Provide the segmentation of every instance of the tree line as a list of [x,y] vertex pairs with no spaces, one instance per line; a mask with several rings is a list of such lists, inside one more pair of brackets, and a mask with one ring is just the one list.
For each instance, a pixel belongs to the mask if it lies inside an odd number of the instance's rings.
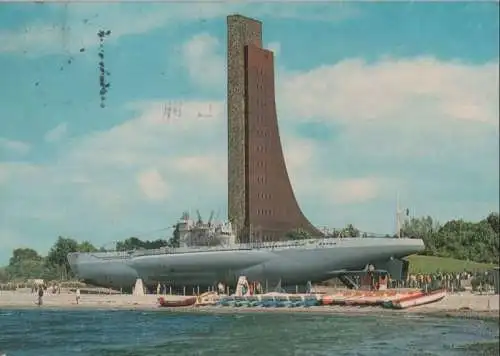
[[[498,264],[500,244],[500,219],[498,213],[491,213],[484,219],[478,222],[470,222],[462,220],[451,220],[442,225],[429,216],[409,219],[402,224],[401,236],[422,239],[425,244],[425,249],[422,254],[441,257],[448,257],[465,260]],[[43,256],[33,249],[29,248],[18,248],[13,250],[8,266],[0,269],[0,282],[38,278],[49,280],[72,279],[73,275],[67,259],[68,252],[89,252],[106,251],[106,248],[98,248],[88,241],[79,242],[74,238],[60,236],[48,252],[47,256]],[[146,249],[157,249],[163,247],[179,247],[179,230],[175,229],[172,237],[168,239],[142,240],[137,237],[130,237],[116,243],[114,250],[123,251]],[[332,237],[360,237],[367,236],[351,224],[345,228],[331,233]],[[296,230],[287,234],[287,239],[307,239],[312,237],[304,230]]]
[[[478,222],[472,222],[461,220],[451,220],[442,225],[430,216],[409,218],[403,222],[400,232],[401,237],[417,238],[424,240],[425,250],[420,254],[439,257],[445,257],[478,262],[499,264],[500,236],[500,222],[499,213],[492,212],[484,219]],[[342,229],[329,232],[329,237],[367,237],[368,235],[362,232],[351,224]],[[298,229],[287,234],[287,239],[298,240],[311,238],[310,234],[306,231]],[[393,237],[397,237],[396,233]]]
[[478,262],[499,264],[500,235],[500,222],[499,213],[491,213],[485,218],[478,222],[470,222],[462,220],[451,220],[442,225],[430,217],[412,218],[406,221],[402,227],[402,235],[414,238],[419,238],[423,240],[425,244],[425,249],[422,254],[441,257],[447,257]]
[[[29,279],[62,280],[70,279],[74,277],[67,258],[68,253],[81,252],[105,252],[109,250],[103,247],[98,248],[88,241],[79,242],[72,238],[59,236],[55,243],[50,249],[47,256],[43,256],[33,249],[29,248],[20,248],[14,249],[6,267],[0,268],[0,282],[13,281],[17,280],[22,281]],[[167,246],[178,247],[178,233],[174,232],[174,236],[168,240],[163,239],[151,240],[142,240],[136,237],[131,237],[122,241],[118,241],[112,250],[124,251],[146,249],[155,249]]]

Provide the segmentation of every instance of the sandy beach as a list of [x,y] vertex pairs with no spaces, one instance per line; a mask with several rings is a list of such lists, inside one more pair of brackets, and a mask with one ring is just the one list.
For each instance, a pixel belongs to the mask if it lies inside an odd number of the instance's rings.
[[[87,294],[81,296],[80,304],[76,303],[75,295],[64,291],[59,294],[52,295],[48,294],[44,295],[42,308],[49,309],[85,309],[89,308],[94,309],[160,310],[164,311],[173,310],[181,312],[222,313],[267,312],[271,311],[288,313],[294,312],[342,314],[349,313],[360,315],[373,314],[413,314],[439,316],[499,319],[499,295],[478,295],[467,292],[448,295],[440,302],[398,311],[384,309],[377,307],[331,306],[321,306],[306,308],[240,308],[209,307],[159,308],[157,304],[157,295],[151,295],[140,296],[128,295]],[[36,304],[37,296],[27,291],[0,291],[0,309],[10,309],[39,308]],[[176,300],[186,298],[182,296],[166,295],[167,300]]]

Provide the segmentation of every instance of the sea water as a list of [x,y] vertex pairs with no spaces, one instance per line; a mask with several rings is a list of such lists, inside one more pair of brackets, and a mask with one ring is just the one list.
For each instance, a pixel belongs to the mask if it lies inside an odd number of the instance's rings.
[[[304,313],[268,313],[211,315],[204,313],[174,313],[169,311],[77,310],[63,310],[32,309],[28,310],[0,310],[0,355],[15,356],[47,355],[54,356],[81,355],[97,356],[102,355],[130,356],[181,355],[309,355],[474,355],[474,344],[487,342],[498,343],[499,328],[496,322],[465,319],[422,317],[406,315],[315,315]],[[499,349],[496,345],[487,352]],[[484,349],[476,354],[485,354]]]

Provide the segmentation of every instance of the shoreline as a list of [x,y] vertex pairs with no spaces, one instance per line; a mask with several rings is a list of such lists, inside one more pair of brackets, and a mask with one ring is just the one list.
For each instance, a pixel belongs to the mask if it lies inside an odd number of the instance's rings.
[[467,319],[500,322],[500,317],[498,311],[444,310],[435,311],[413,310],[396,310],[384,309],[380,307],[364,307],[360,309],[356,309],[343,307],[338,308],[323,306],[304,308],[256,308],[234,307],[222,307],[214,306],[192,307],[163,308],[155,306],[119,306],[115,305],[111,306],[95,305],[88,304],[84,305],[58,305],[40,306],[18,305],[0,306],[0,311],[17,310],[64,311],[123,311],[146,312],[155,312],[189,314],[204,314],[209,315],[277,313],[290,314],[324,315],[357,316],[385,316],[446,318],[461,319]]
[[[0,296],[0,310],[29,310],[33,309],[46,310],[109,310],[148,311],[178,313],[213,314],[233,314],[282,313],[294,314],[305,313],[314,315],[393,316],[457,318],[500,321],[499,295],[476,295],[469,293],[455,294],[449,295],[439,302],[402,310],[393,310],[375,306],[316,306],[305,308],[263,308],[207,306],[195,306],[171,308],[160,307],[156,304],[158,296],[154,295],[137,296],[131,295],[81,295],[80,304],[76,304],[75,295],[68,293],[44,296],[42,307],[36,304],[37,297],[33,294],[24,292],[9,292],[1,291]],[[183,296],[168,295],[163,297],[173,300],[183,299]]]

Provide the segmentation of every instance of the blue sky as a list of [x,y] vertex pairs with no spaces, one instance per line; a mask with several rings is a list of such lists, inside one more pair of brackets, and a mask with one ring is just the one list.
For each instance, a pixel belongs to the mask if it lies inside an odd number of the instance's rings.
[[[227,213],[227,173],[225,91],[225,15],[237,12],[263,20],[265,46],[275,51],[277,103],[281,134],[292,183],[305,214],[318,226],[341,227],[350,222],[367,232],[393,233],[396,194],[413,215],[431,215],[441,221],[456,218],[476,220],[499,208],[498,4],[490,3],[409,3],[223,4],[135,4],[3,4],[0,13],[0,171],[0,263],[7,261],[13,247],[32,246],[44,254],[60,234],[101,245],[133,235],[156,239],[164,234],[153,231],[173,225],[183,210],[200,210],[206,217],[213,208],[221,220]],[[98,39],[96,34],[100,28],[113,31],[105,43],[105,64],[111,85],[104,110],[99,106]],[[168,118],[166,107],[181,108]]]

